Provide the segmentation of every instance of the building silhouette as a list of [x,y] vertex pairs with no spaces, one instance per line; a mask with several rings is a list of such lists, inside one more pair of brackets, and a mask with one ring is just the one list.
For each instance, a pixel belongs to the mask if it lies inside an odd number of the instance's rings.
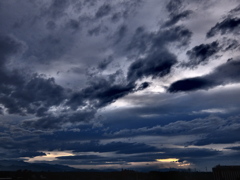
[[219,165],[217,166],[212,169],[213,171],[214,176],[214,180],[240,180],[240,166],[221,166]]

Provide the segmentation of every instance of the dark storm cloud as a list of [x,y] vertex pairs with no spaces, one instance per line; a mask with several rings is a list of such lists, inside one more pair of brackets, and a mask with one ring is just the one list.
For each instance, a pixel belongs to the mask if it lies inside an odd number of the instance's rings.
[[212,88],[216,85],[215,84],[212,80],[208,80],[207,78],[203,77],[197,77],[193,78],[189,78],[177,81],[171,84],[169,88],[168,87],[168,92],[188,91],[192,91],[202,89],[207,89]]
[[58,105],[66,98],[65,94],[65,90],[60,86],[55,84],[54,78],[49,78],[47,79],[40,75],[30,75],[26,73],[21,70],[12,70],[7,67],[6,66],[10,59],[10,56],[19,56],[23,53],[26,48],[25,45],[11,36],[6,36],[0,35],[0,44],[1,48],[0,53],[1,58],[0,71],[1,76],[0,80],[1,84],[1,92],[0,101],[2,105],[4,105],[8,113],[13,114],[19,114],[23,115],[30,114],[35,114],[41,116],[47,111],[50,106],[54,105]]
[[[24,149],[20,150],[14,150],[8,149],[8,151],[4,153],[4,157],[5,161],[7,159],[16,159],[26,157],[32,158],[38,156],[42,156],[46,155],[45,153],[34,151],[29,151]],[[1,157],[0,159],[2,159]]]
[[[133,155],[129,157],[118,157],[117,155],[113,157],[106,157],[99,156],[98,158],[93,156],[94,157],[89,156],[89,159],[87,155],[85,159],[84,158],[83,156],[82,160],[80,156],[79,160],[77,155],[75,160],[74,155],[73,157],[68,159],[64,157],[63,158],[59,157],[58,160],[59,161],[65,164],[67,161],[69,165],[70,164],[74,164],[93,165],[102,165],[106,164],[108,165],[113,164],[124,165],[131,165],[128,163],[135,162],[154,162],[158,158],[165,157],[158,153],[154,153],[156,154],[147,154],[137,155]],[[71,162],[68,161],[71,160]]]
[[117,131],[108,135],[110,137],[118,137],[139,136],[143,134],[146,135],[157,135],[171,137],[169,136],[188,135],[195,135],[207,133],[212,132],[217,127],[214,125],[218,124],[220,126],[225,124],[224,120],[220,118],[216,117],[209,117],[211,118],[200,119],[196,119],[188,121],[176,121],[162,126],[158,125],[157,125],[153,127],[146,127],[135,129],[123,129],[119,131]]
[[188,45],[190,41],[192,34],[193,33],[186,28],[187,27],[181,26],[174,26],[170,28],[162,31],[161,30],[159,31],[154,35],[153,36],[153,47],[159,48],[163,46],[167,45],[170,43],[175,43],[180,47]]
[[1,66],[6,62],[6,58],[12,55],[14,55],[20,53],[25,49],[24,44],[12,36],[11,36],[0,34],[0,59],[1,57],[0,66]]
[[[12,154],[12,151],[17,150],[22,151],[20,150],[27,151],[35,151],[35,148],[34,150],[37,141],[39,141],[39,138],[33,133],[27,136],[23,136],[19,137],[15,136],[14,138],[14,133],[8,132],[8,134],[4,136],[0,137],[0,142],[1,148],[6,150],[7,151],[6,154],[9,152],[9,154]],[[19,152],[14,154],[17,155],[15,154],[19,154]]]
[[146,161],[156,161],[156,159],[160,159],[173,158],[173,157],[179,159],[178,163],[179,162],[183,162],[184,160],[188,160],[186,161],[190,162],[195,159],[213,157],[218,155],[222,153],[219,151],[201,148],[163,148],[159,150],[164,153],[158,153],[139,155],[138,157],[138,155],[128,158],[130,159],[124,159],[129,162],[133,161],[137,162]]
[[60,86],[55,84],[54,79],[52,78],[46,79],[36,76],[31,79],[31,80],[20,85],[15,83],[13,84],[14,88],[11,93],[9,91],[9,94],[5,94],[5,96],[0,97],[0,101],[7,109],[10,114],[23,114],[27,113],[32,114],[38,113],[36,114],[41,115],[49,109],[46,107],[49,107],[53,105],[58,105],[65,98],[65,94],[64,89]]
[[31,128],[38,129],[56,129],[61,128],[62,122],[64,121],[61,116],[59,116],[55,117],[50,115],[48,116],[44,116],[36,120],[27,120],[23,121],[21,125],[22,127],[27,129]]
[[18,70],[9,70],[7,66],[8,60],[11,56],[15,56],[16,55],[20,56],[26,48],[26,46],[21,42],[12,36],[4,35],[0,34],[0,60],[1,58],[0,65],[0,75],[1,89],[2,93],[9,93],[6,91],[9,91],[12,87],[8,86],[11,85],[20,85],[24,82],[23,81],[21,78]]
[[13,37],[9,36],[0,35],[0,59],[1,57],[0,66],[0,73],[1,79],[0,77],[1,86],[0,84],[1,90],[0,89],[1,94],[0,98],[1,103],[5,105],[10,109],[11,109],[12,104],[13,106],[15,100],[8,96],[11,92],[15,90],[16,86],[20,86],[23,85],[24,81],[21,76],[19,71],[17,70],[11,70],[7,68],[7,62],[9,57],[18,54],[20,57],[20,53],[24,50],[24,45],[18,41]]
[[20,157],[31,157],[32,158],[38,156],[45,156],[46,154],[42,152],[28,151],[23,152],[25,151],[20,152],[22,151],[18,152],[15,153]]
[[[5,86],[1,90],[7,93],[0,98],[2,103],[10,114],[15,114],[28,115],[33,114],[37,116],[36,119],[24,121],[23,125],[36,128],[48,128],[58,127],[69,118],[69,122],[84,121],[90,117],[94,117],[97,109],[103,107],[128,94],[137,90],[141,90],[148,87],[149,83],[143,83],[137,88],[135,82],[114,83],[114,75],[108,78],[99,78],[95,81],[91,81],[88,86],[77,92],[72,92],[56,84],[54,78],[47,78],[42,76],[23,75],[17,72],[8,72],[9,76],[2,76],[4,81],[14,86]],[[52,61],[60,59],[72,46],[72,35],[66,30],[76,30],[80,28],[79,21],[73,18],[69,18],[65,19],[62,27],[60,21],[67,12],[68,7],[73,5],[70,1],[62,0],[58,1],[52,0],[49,5],[43,4],[42,9],[34,15],[35,21],[32,25],[37,25],[37,23],[42,23],[46,25],[49,32],[38,37],[36,37],[34,43],[29,41],[29,39],[25,39],[27,44],[30,46],[24,57],[25,60],[31,57],[39,62],[51,64]],[[73,110],[79,108],[85,108],[88,112],[83,111],[75,113],[72,116],[62,110],[58,115],[53,115],[50,109],[53,106],[68,105]],[[103,17],[111,13],[112,9],[111,4],[105,4],[100,7],[96,13],[96,18]],[[126,25],[121,25],[117,31],[118,41],[122,39],[127,31]],[[106,61],[99,64],[99,70],[104,70],[110,62]],[[136,2],[125,5],[129,7],[136,4]],[[11,48],[14,48],[17,43],[17,40],[15,44],[11,44]],[[16,54],[15,49],[10,50]],[[22,82],[14,82],[19,79]],[[10,95],[6,92],[12,92]],[[94,91],[91,95],[90,91]],[[34,64],[35,62],[30,62]]]
[[141,79],[145,77],[150,77],[154,78],[158,77],[162,77],[170,73],[172,67],[177,61],[175,56],[166,50],[160,50],[156,52],[154,52],[146,58],[137,60],[130,65],[128,72],[128,79],[131,81],[135,81],[139,79]]
[[240,146],[234,146],[232,147],[228,147],[224,149],[229,149],[233,150],[240,151]]
[[[28,82],[26,84],[22,89],[20,89],[12,94],[11,96],[16,99],[21,100],[27,104],[30,104],[36,102],[40,102],[46,106],[48,107],[54,105],[58,105],[65,98],[65,94],[64,89],[60,86],[56,84],[54,78],[50,78],[46,79],[37,76],[35,77],[34,77]],[[22,104],[22,108],[23,107],[27,106]]]
[[[151,146],[141,143],[134,143],[126,144],[124,148],[124,144],[122,144],[121,146],[121,142],[119,145],[120,145],[121,149],[118,150],[117,153],[124,154],[128,154],[143,153],[157,152],[160,150],[156,148],[152,146]],[[122,146],[123,145],[123,148]]]
[[195,67],[201,64],[207,63],[208,59],[219,51],[220,49],[219,43],[216,41],[213,42],[209,44],[203,44],[196,46],[190,50],[186,52],[189,57],[190,60],[187,64],[186,62],[186,66],[191,67]]
[[[93,133],[94,129],[90,129],[91,132],[87,132],[86,134],[79,132],[72,133],[73,137],[71,138],[70,139],[71,134],[69,133],[71,132],[50,134],[47,136],[42,136],[41,140],[40,140],[35,144],[35,148],[41,148],[49,151],[58,149],[59,151],[71,150],[76,153],[79,152],[95,152],[102,153],[113,152],[117,154],[129,154],[150,153],[159,152],[159,149],[153,146],[142,143],[132,142],[134,143],[126,142],[120,142],[116,140],[116,141],[113,140],[108,143],[104,144],[100,143],[101,142],[96,139],[100,139],[103,138],[99,136],[101,136],[103,132],[97,133],[99,132],[94,132]],[[79,139],[86,140],[86,138],[91,139],[90,134],[95,134],[91,141],[86,143],[80,141],[82,140]],[[63,134],[68,135],[70,135],[65,138],[64,139]],[[81,137],[76,137],[76,135],[79,136],[83,136]],[[101,128],[98,129],[101,131]],[[48,141],[45,140],[48,139]]]
[[175,157],[186,160],[190,160],[194,158],[204,158],[209,157],[216,156],[220,154],[221,154],[221,152],[216,150],[210,149],[194,148],[180,148],[176,149],[175,148],[171,149],[167,149],[167,151],[166,151],[169,156]]
[[[1,32],[7,32],[13,36],[0,36],[0,109],[1,117],[0,128],[1,132],[0,142],[2,157],[11,158],[45,156],[39,151],[63,151],[68,150],[80,155],[68,157],[59,157],[57,162],[63,162],[87,165],[124,164],[131,162],[142,162],[155,161],[159,158],[178,158],[182,160],[194,158],[215,157],[219,152],[213,150],[186,148],[182,149],[172,148],[159,149],[161,140],[155,146],[149,145],[153,142],[147,142],[150,135],[164,139],[163,146],[167,143],[181,145],[237,142],[239,127],[239,118],[233,117],[228,119],[212,117],[195,119],[195,117],[204,117],[210,113],[202,115],[197,114],[214,107],[236,107],[239,103],[236,97],[240,93],[231,91],[223,96],[211,96],[205,91],[197,91],[195,95],[180,97],[176,94],[164,93],[155,93],[151,100],[149,91],[141,93],[133,93],[142,90],[156,83],[157,78],[165,78],[160,84],[175,78],[172,72],[173,68],[177,68],[178,56],[184,54],[193,34],[185,26],[178,26],[186,18],[197,18],[191,15],[192,11],[185,9],[184,1],[178,0],[172,0],[167,2],[168,17],[164,17],[165,13],[157,12],[151,13],[151,7],[158,9],[154,2],[144,2],[139,7],[140,1],[136,0],[114,2],[87,0],[80,2],[73,0],[52,0],[48,2],[38,1],[28,1],[19,6],[12,0],[6,3],[2,2],[3,6],[0,19],[4,22]],[[172,84],[168,92],[189,91],[201,89],[206,89],[225,84],[239,82],[239,61],[232,60],[218,67],[211,73],[204,76],[180,80]],[[219,40],[209,44],[203,42],[187,52],[190,60],[188,67],[205,63],[219,52],[224,52],[230,50],[237,50],[239,44],[237,40],[227,38],[223,41]],[[228,17],[229,21],[222,21],[211,30],[214,35],[220,33],[226,35],[229,31],[235,34],[239,29],[238,18]],[[134,106],[117,107],[114,111],[106,106],[127,95],[127,101]],[[155,24],[155,16],[163,18],[165,24]],[[64,84],[72,83],[75,77],[79,83],[75,83],[73,89],[69,86]],[[154,79],[154,83],[148,82],[140,82],[145,78]],[[192,23],[196,19],[188,19],[188,25],[192,28]],[[85,67],[95,68],[93,74]],[[104,156],[90,155],[82,155],[93,153]],[[105,116],[102,120],[97,114]],[[83,77],[88,70],[87,78]],[[188,5],[194,9],[193,4]],[[234,14],[239,10],[235,9]],[[186,121],[177,121],[181,119]],[[237,107],[234,112],[238,111]]]
[[[109,121],[108,122],[113,129],[122,128],[119,130],[108,132],[103,133],[108,137],[130,137],[140,135],[163,135],[166,131],[163,132],[159,126],[164,126],[167,124],[180,120],[184,120],[187,122],[183,126],[188,127],[187,125],[192,119],[199,118],[203,118],[209,115],[216,115],[222,117],[230,116],[234,114],[239,114],[239,110],[238,105],[240,103],[240,99],[236,98],[239,94],[239,88],[234,88],[230,90],[229,87],[220,87],[219,89],[215,89],[211,91],[197,91],[190,93],[163,94],[147,95],[137,96],[137,98],[133,95],[129,95],[126,99],[134,104],[142,105],[139,107],[132,107],[128,109],[120,109],[111,113],[107,113],[106,117]],[[193,127],[188,128],[191,129],[195,129],[193,123]],[[146,104],[141,104],[145,100]],[[214,131],[214,124],[213,129],[208,131]],[[207,129],[205,126],[202,130]],[[133,119],[130,123],[129,119]],[[196,127],[200,127],[200,125],[196,125]],[[115,119],[111,122],[110,119]],[[171,135],[171,129],[169,129]],[[193,132],[192,134],[197,134]]]
[[[22,123],[22,126],[27,128],[46,129],[56,129],[62,127],[65,123],[88,122],[93,119],[98,109],[103,107],[132,92],[142,90],[148,87],[150,83],[144,82],[138,88],[134,82],[126,83],[121,80],[122,72],[118,71],[115,73],[101,78],[97,77],[93,77],[88,86],[79,91],[75,92],[68,91],[60,86],[55,84],[54,78],[45,79],[41,77],[36,77],[32,79],[16,91],[13,92],[10,97],[4,97],[0,99],[8,109],[10,113],[22,113],[35,114],[39,118],[32,120],[27,120]],[[64,110],[59,111],[58,114],[53,114],[49,111],[49,107],[61,105],[59,104],[70,106],[73,111],[77,110],[77,112],[73,112],[69,109],[68,111]]]
[[88,107],[84,110],[80,110],[82,111],[68,113],[62,112],[56,115],[52,114],[45,114],[39,118],[32,120],[26,120],[22,122],[21,126],[24,128],[30,128],[48,130],[54,130],[64,128],[64,124],[70,123],[87,122],[88,122],[93,119],[96,113],[96,111],[94,108]]
[[68,156],[58,157],[58,159],[63,160],[76,160],[81,161],[81,165],[83,163],[90,164],[90,160],[97,164],[103,164],[107,162],[112,162],[112,164],[120,164],[134,162],[156,162],[156,158],[157,159],[173,158],[174,157],[179,159],[179,162],[184,162],[182,161],[186,160],[190,163],[192,159],[201,158],[206,158],[216,156],[220,154],[220,152],[215,150],[204,149],[198,148],[200,149],[194,148],[183,148],[185,149],[179,148],[164,148],[159,150],[163,153],[151,152],[150,152],[138,154],[133,154],[130,156],[126,156],[128,157],[122,156],[118,157],[116,154],[115,157],[105,157],[93,155],[84,155]]
[[103,157],[95,155],[77,155],[75,156],[66,156],[56,157],[59,159],[75,160],[89,160],[98,159],[98,160],[103,158]]
[[[160,151],[156,148],[152,146],[147,145],[142,143],[133,143],[117,142],[113,142],[106,144],[101,144],[97,141],[93,141],[89,143],[79,144],[75,144],[76,146],[77,147],[73,150],[76,152],[92,152],[90,151],[97,152],[115,152],[118,154],[127,154],[144,153],[156,152]],[[71,146],[71,144],[68,144],[68,146]]]
[[[127,164],[126,162],[121,159],[123,158],[111,157],[107,157],[91,158],[89,156],[89,159],[85,158],[87,159],[65,159],[57,158],[59,159],[54,161],[54,162],[60,164],[77,165],[96,165],[94,166],[101,165],[122,165]],[[113,167],[112,169],[117,169]]]
[[167,131],[175,132],[177,136],[177,134],[182,134],[186,133],[195,134],[204,134],[201,139],[191,142],[195,145],[200,145],[217,144],[230,143],[234,143],[239,141],[238,134],[238,132],[240,128],[239,120],[239,116],[233,116],[226,118],[222,118],[215,116],[212,117],[208,117],[203,119],[196,119],[189,122],[185,121],[178,121],[165,126],[164,129]]
[[151,83],[149,82],[144,82],[141,84],[140,85],[137,90],[143,90],[149,87]]
[[82,105],[88,101],[91,102],[91,106],[94,108],[100,108],[105,106],[126,95],[134,91],[135,91],[136,84],[131,82],[123,82],[122,79],[122,75],[123,77],[122,71],[117,71],[117,72],[107,76],[108,77],[96,77],[94,76],[90,82],[89,80],[89,85],[85,88],[84,88],[79,92],[74,93],[69,100],[67,104],[71,106],[72,108],[76,108],[77,106]]
[[[100,82],[92,84],[92,85],[87,88],[83,90],[84,97],[86,97],[91,100],[98,100],[97,105],[98,107],[102,107],[113,102],[119,98],[124,96],[131,92],[132,92],[135,87],[135,85],[130,83],[125,85],[112,85],[108,82],[104,80],[100,80]],[[90,94],[90,92],[94,92],[94,94]]]
[[208,38],[212,37],[219,33],[222,35],[229,33],[233,33],[233,34],[237,35],[239,34],[240,24],[240,19],[236,17],[234,18],[229,17],[225,19],[222,22],[218,23],[208,31],[206,37],[207,35],[207,39]]
[[183,79],[172,83],[168,89],[169,92],[189,91],[191,91],[203,89],[209,89],[219,85],[224,85],[232,83],[239,83],[240,79],[239,73],[240,67],[240,61],[238,60],[231,60],[219,66],[211,73],[204,76],[192,78]]
[[[208,135],[204,138],[198,141],[194,142],[194,145],[201,146],[207,145],[210,144],[224,144],[235,143],[239,142],[239,136],[237,135],[240,129],[239,126],[239,124],[237,124],[238,126],[236,127],[226,128],[226,130],[221,131],[217,131],[212,133]],[[239,121],[239,118],[238,119]]]
[[[238,132],[240,128],[239,116],[220,117],[216,116],[211,116],[203,118],[197,118],[192,120],[180,121],[176,121],[162,126],[158,125],[151,127],[144,127],[136,129],[122,129],[122,130],[109,133],[108,137],[129,137],[129,136],[133,137],[142,136],[144,135],[166,137],[166,139],[172,138],[176,140],[179,136],[194,136],[199,138],[194,138],[182,144],[183,145],[199,145],[199,146],[212,144],[235,143],[239,141],[239,134]],[[167,152],[175,153],[173,151],[167,150]],[[174,144],[179,144],[177,141]]]
[[[35,120],[28,120],[23,122],[23,127],[28,127],[44,129],[54,129],[59,128],[65,123],[69,122],[73,123],[80,122],[87,122],[93,119],[98,109],[103,107],[132,92],[142,90],[148,87],[149,83],[146,82],[141,84],[138,88],[134,82],[125,82],[122,79],[122,71],[117,71],[117,72],[106,77],[98,77],[94,76],[89,82],[87,87],[83,88],[81,91],[71,92],[72,91],[67,92],[62,87],[55,84],[54,79],[34,79],[33,83],[31,81],[27,84],[26,89],[24,86],[23,90],[13,93],[13,97],[19,99],[21,104],[16,107],[22,108],[26,108],[28,113],[31,113],[31,109],[33,114],[35,111],[37,116],[39,114],[39,118]],[[68,106],[73,110],[77,112],[70,112],[62,110],[56,116],[48,112],[48,111],[51,106],[57,106],[61,104]],[[36,94],[32,94],[33,91]],[[64,99],[66,102],[63,103]]]
[[162,77],[170,73],[172,66],[176,64],[177,60],[176,56],[167,50],[166,46],[170,43],[175,43],[180,46],[184,46],[188,44],[192,33],[189,30],[182,26],[178,26],[165,30],[160,30],[156,33],[149,34],[144,31],[144,28],[141,27],[137,28],[132,40],[130,44],[129,43],[129,48],[133,50],[135,49],[141,53],[147,53],[146,57],[135,60],[130,66],[128,70],[128,81],[135,81],[142,78],[146,77],[150,77],[154,78],[158,77]]
[[[11,114],[19,114],[23,115],[30,114],[34,114],[40,118],[32,121],[25,121],[24,125],[36,128],[47,128],[48,124],[50,128],[59,127],[63,122],[67,122],[69,117],[70,118],[69,122],[84,121],[93,117],[96,112],[96,109],[112,102],[130,92],[135,88],[135,84],[119,85],[120,84],[111,85],[111,80],[102,84],[93,84],[82,90],[81,99],[86,100],[84,102],[91,101],[90,107],[86,107],[89,112],[82,111],[82,112],[75,113],[71,116],[67,114],[56,116],[51,115],[48,111],[51,106],[58,106],[69,97],[66,95],[71,92],[56,84],[53,78],[48,78],[37,75],[25,75],[18,71],[9,71],[4,68],[3,67],[9,55],[16,55],[22,52],[25,47],[21,42],[10,36],[1,36],[0,40],[1,42],[1,54],[2,59],[1,70],[2,86],[1,90],[4,94],[0,99],[1,103],[7,108],[7,112]],[[50,62],[49,59],[60,57],[65,52],[67,44],[64,37],[58,33],[54,33],[43,37],[40,41],[40,46],[31,47],[29,51],[26,53],[25,58],[31,55],[35,56],[39,59],[46,62]],[[65,8],[67,8],[67,1],[54,1],[50,7],[54,13],[59,12]],[[72,29],[78,29],[79,25],[77,21],[70,19],[66,26]],[[92,96],[86,91],[90,90],[94,90],[104,84],[108,86],[106,88],[102,87],[97,93]],[[76,106],[83,106],[87,104],[80,101],[76,102]],[[108,61],[99,65],[99,68],[107,67]],[[69,103],[71,107],[75,106],[72,100],[70,98]],[[110,97],[106,96],[110,93]],[[62,121],[58,119],[62,117]]]
[[224,17],[224,19],[220,22],[216,23],[216,25],[214,26],[207,32],[206,37],[209,38],[210,38],[218,34],[224,35],[226,34],[233,33],[235,35],[239,35],[240,24],[240,20],[239,17],[237,17],[239,14],[240,7],[238,4],[238,6],[230,11],[229,11],[228,15]]

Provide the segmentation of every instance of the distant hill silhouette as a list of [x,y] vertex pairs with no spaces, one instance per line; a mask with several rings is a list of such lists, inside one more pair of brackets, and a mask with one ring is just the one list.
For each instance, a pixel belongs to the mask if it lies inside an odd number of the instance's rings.
[[79,170],[68,166],[60,165],[55,165],[44,163],[29,163],[22,161],[18,161],[10,160],[12,161],[6,160],[1,160],[0,163],[0,171],[16,171],[21,169],[22,170],[39,171],[50,171],[54,172],[69,171],[76,171]]

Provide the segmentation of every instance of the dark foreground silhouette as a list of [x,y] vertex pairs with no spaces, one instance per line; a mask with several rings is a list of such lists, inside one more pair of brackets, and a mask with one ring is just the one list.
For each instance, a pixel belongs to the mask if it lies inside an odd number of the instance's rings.
[[176,171],[166,172],[157,172],[159,171],[150,172],[146,173],[126,170],[121,171],[117,172],[34,172],[27,170],[19,170],[17,171],[4,171],[0,172],[0,180],[213,180],[213,174],[210,172],[180,172]]

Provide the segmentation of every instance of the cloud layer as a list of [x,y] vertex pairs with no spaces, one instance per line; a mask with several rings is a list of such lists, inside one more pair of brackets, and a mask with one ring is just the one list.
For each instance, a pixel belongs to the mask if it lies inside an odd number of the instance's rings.
[[[79,168],[127,168],[132,169],[191,168],[203,169],[218,164],[236,164],[237,154],[239,147],[239,84],[240,78],[239,41],[240,7],[238,1],[204,1],[200,3],[195,1],[183,0],[150,1],[132,0],[110,2],[105,0],[98,1],[52,0],[25,1],[20,4],[12,0],[0,3],[0,19],[2,26],[0,33],[0,149],[1,159],[64,164]],[[172,163],[168,159],[178,159]],[[163,158],[167,161],[158,161]]]

